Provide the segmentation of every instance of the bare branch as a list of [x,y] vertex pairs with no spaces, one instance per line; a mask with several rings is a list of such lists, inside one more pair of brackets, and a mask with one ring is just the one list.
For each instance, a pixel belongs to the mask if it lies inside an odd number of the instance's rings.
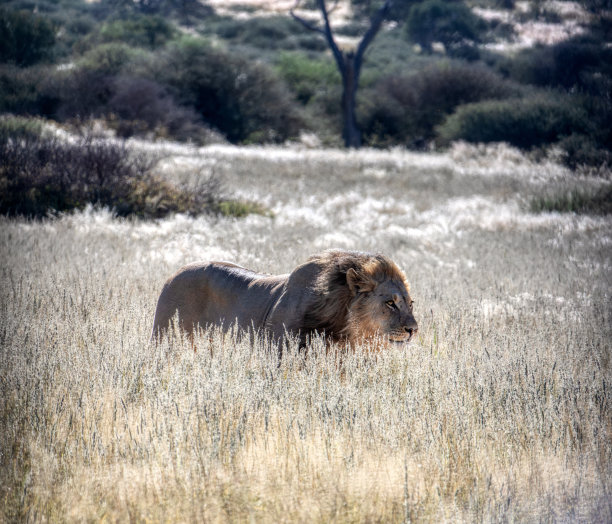
[[326,33],[320,28],[312,24],[294,13],[293,9],[289,11],[293,19],[302,24],[303,26],[309,30],[319,33],[326,37]]
[[339,0],[335,0],[335,1],[332,7],[330,8],[328,8],[328,13],[332,13],[336,10],[337,6],[338,8]]
[[342,75],[344,76],[346,70],[345,65],[344,58],[334,39],[329,20],[329,17],[325,2],[325,0],[318,0],[318,5],[321,12],[323,16],[325,25],[325,35],[329,46],[331,50],[338,65],[338,67]]
[[393,0],[386,0],[383,5],[372,18],[371,21],[370,26],[361,41],[357,49],[355,57],[355,70],[359,75],[364,52],[371,43],[378,32],[384,20],[387,16],[393,3]]

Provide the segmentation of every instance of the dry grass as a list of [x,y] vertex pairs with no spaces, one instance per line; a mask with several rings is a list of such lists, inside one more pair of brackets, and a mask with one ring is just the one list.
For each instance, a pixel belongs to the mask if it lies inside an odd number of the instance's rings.
[[[242,219],[179,216],[153,223],[116,219],[106,212],[90,211],[45,222],[2,219],[0,230],[0,450],[1,520],[54,521],[527,521],[612,521],[612,461],[610,280],[612,276],[610,218],[528,212],[531,195],[609,183],[601,179],[575,178],[555,164],[533,164],[512,150],[459,147],[447,155],[377,152],[291,151],[284,149],[189,148],[168,146],[167,176],[188,180],[191,173],[215,173],[232,189],[271,207],[275,217],[252,216]],[[291,351],[279,364],[258,342],[252,345],[234,334],[205,333],[195,353],[174,338],[155,348],[148,342],[156,297],[165,278],[180,265],[198,259],[230,259],[262,271],[286,272],[311,253],[330,246],[384,251],[406,269],[421,330],[415,343],[373,357],[364,352],[336,362],[317,343],[306,356]]]

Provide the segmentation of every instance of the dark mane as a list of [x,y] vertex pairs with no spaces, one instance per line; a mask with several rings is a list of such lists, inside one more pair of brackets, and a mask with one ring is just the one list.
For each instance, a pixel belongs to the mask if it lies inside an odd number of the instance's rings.
[[325,335],[335,342],[345,339],[349,336],[347,318],[350,309],[354,301],[359,299],[351,291],[347,283],[347,273],[350,269],[354,269],[361,280],[368,282],[379,283],[389,279],[401,281],[407,287],[407,283],[404,274],[393,261],[381,254],[374,254],[363,252],[353,252],[330,250],[314,256],[308,260],[321,264],[321,271],[314,285],[315,299],[303,317],[301,338],[304,343],[306,338],[316,333]]

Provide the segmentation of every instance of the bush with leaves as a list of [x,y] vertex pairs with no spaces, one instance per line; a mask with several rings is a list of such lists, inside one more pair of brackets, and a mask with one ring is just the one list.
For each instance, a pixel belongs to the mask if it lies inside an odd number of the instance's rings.
[[269,16],[265,17],[253,17],[246,20],[229,17],[219,18],[205,29],[207,34],[213,34],[227,41],[233,46],[237,45],[262,50],[293,50],[301,48],[321,51],[327,48],[325,41],[318,35],[314,34],[287,16]]
[[47,66],[35,66],[28,68],[21,68],[11,65],[0,65],[0,112],[8,113],[50,116],[54,114],[59,102],[55,92],[50,86],[53,82],[55,71]]
[[134,17],[124,20],[117,20],[105,23],[100,30],[100,37],[103,42],[122,42],[135,47],[143,47],[154,49],[164,45],[175,36],[177,32],[172,23],[160,16],[155,15],[151,16],[142,16]]
[[0,117],[0,143],[3,143],[9,140],[37,140],[41,135],[43,130],[42,121],[35,119],[13,116]]
[[193,109],[186,107],[179,106],[163,87],[152,79],[124,75],[113,78],[112,95],[105,107],[107,114],[112,116],[111,124],[119,136],[126,137],[134,135],[144,135],[154,132],[156,136],[163,136],[170,137],[180,140],[190,140],[200,143],[204,142],[206,131],[200,119]]
[[426,0],[423,2],[415,3],[410,9],[406,24],[406,31],[408,38],[419,44],[426,50],[431,51],[433,42],[441,42],[448,48],[468,42],[479,42],[481,33],[487,28],[485,22],[475,14],[463,3],[443,0]]
[[123,144],[87,138],[68,143],[55,138],[38,136],[35,128],[29,128],[22,122],[4,118],[0,123],[0,158],[4,159],[0,166],[0,214],[43,217],[51,212],[81,209],[91,204],[108,207],[121,216],[135,216],[149,218],[162,217],[174,212],[193,214],[210,213],[239,216],[251,213],[265,214],[265,209],[254,203],[231,200],[221,196],[219,180],[204,177],[196,187],[176,186],[154,174],[153,170],[154,162],[149,155],[133,153]]
[[590,125],[587,129],[578,128],[563,136],[558,145],[565,150],[565,163],[573,168],[579,165],[589,165],[593,166],[610,165],[612,157],[612,77],[612,50],[603,44],[605,31],[601,21],[595,18],[587,32],[571,39],[551,46],[539,46],[523,50],[514,57],[499,60],[497,66],[503,73],[518,81],[536,86],[559,89],[570,94],[572,103],[587,113]]
[[278,72],[301,103],[306,104],[313,99],[326,96],[331,90],[336,98],[337,94],[341,79],[336,66],[329,60],[312,59],[302,53],[295,53],[287,52],[281,54],[277,67]]
[[601,43],[581,38],[577,38],[550,46],[539,46],[522,50],[516,57],[503,60],[498,65],[501,71],[519,82],[548,87],[560,87],[568,90],[576,88],[591,95],[592,86],[601,78],[612,78],[612,50]]
[[192,107],[201,115],[205,122],[216,128],[232,142],[281,142],[296,135],[301,125],[299,114],[285,85],[275,77],[272,71],[265,65],[247,60],[211,46],[201,39],[185,38],[170,47],[151,73],[157,80],[170,88],[175,99],[183,105]]
[[15,11],[2,8],[0,12],[0,62],[9,63],[22,67],[29,66],[50,57],[55,43],[55,29],[52,23],[40,16],[21,11]]
[[80,53],[84,53],[103,44],[115,43],[138,48],[153,49],[162,47],[179,34],[173,23],[163,17],[155,15],[129,14],[126,18],[109,20],[103,23],[98,30],[91,32],[75,45],[75,50]]
[[595,190],[587,188],[583,189],[576,189],[559,193],[549,191],[549,194],[541,195],[532,198],[530,203],[531,211],[539,213],[546,212],[555,212],[584,214],[607,215],[612,214],[612,187],[608,184],[601,187]]
[[462,63],[445,63],[429,66],[417,73],[405,77],[394,75],[388,76],[380,80],[373,90],[377,95],[371,96],[366,90],[361,101],[360,119],[366,141],[372,145],[389,145],[395,143],[403,143],[413,146],[421,146],[435,137],[434,127],[439,124],[460,105],[484,100],[509,98],[520,94],[520,88],[491,71],[482,66]]
[[519,148],[528,149],[556,142],[575,133],[588,135],[592,130],[592,125],[586,112],[567,97],[551,94],[546,96],[540,95],[527,98],[498,101],[485,101],[462,106],[441,125],[437,129],[440,142],[444,144],[454,140],[462,140],[479,143],[496,142],[507,142]]

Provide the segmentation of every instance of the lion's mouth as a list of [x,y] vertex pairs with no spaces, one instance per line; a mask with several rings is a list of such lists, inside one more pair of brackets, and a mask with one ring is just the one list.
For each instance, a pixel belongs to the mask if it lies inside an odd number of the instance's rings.
[[407,334],[405,335],[400,336],[394,335],[388,335],[388,337],[389,341],[394,343],[397,344],[403,344],[407,343],[411,340],[412,336],[412,334]]

